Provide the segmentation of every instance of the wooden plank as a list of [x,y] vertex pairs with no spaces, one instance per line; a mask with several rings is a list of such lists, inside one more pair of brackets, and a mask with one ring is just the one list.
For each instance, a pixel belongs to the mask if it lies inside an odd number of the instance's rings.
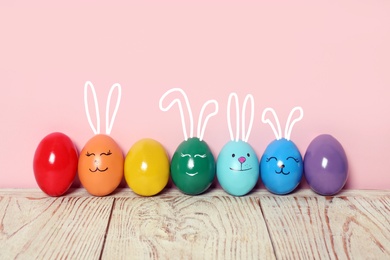
[[0,196],[0,259],[61,259],[65,258],[74,259],[99,259],[104,241],[104,237],[108,224],[114,198],[78,197],[68,197],[52,198],[44,196],[24,197]]
[[365,197],[363,193],[355,197],[342,196],[332,197],[310,196],[306,197],[284,196],[262,196],[260,202],[276,254],[278,259],[390,259],[390,194],[386,192],[381,196],[371,196]]
[[[51,198],[38,189],[0,189],[0,259],[29,258],[82,258],[95,259],[100,257],[104,248],[103,258],[178,258],[273,258],[275,257],[258,201],[260,197],[277,258],[362,258],[389,259],[390,201],[390,191],[365,191],[351,190],[343,191],[334,198],[319,196],[307,189],[302,189],[287,196],[275,196],[263,189],[255,190],[246,196],[238,198],[230,196],[220,189],[213,189],[204,194],[194,197],[184,195],[175,188],[166,189],[160,194],[151,198],[142,198],[135,194],[128,188],[119,189],[109,196],[102,198],[93,197],[82,188],[69,191],[65,196],[58,198]],[[105,246],[104,238],[114,200],[115,209]]]
[[211,196],[188,196],[183,195],[172,197],[151,197],[147,198],[137,197],[116,199],[103,253],[103,259],[220,259],[275,259],[275,257],[265,223],[258,203],[258,199],[253,197]]

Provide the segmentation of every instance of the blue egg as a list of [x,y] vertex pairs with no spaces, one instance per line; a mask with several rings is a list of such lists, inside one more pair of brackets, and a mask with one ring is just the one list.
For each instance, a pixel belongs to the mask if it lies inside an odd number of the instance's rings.
[[283,138],[278,140],[275,140],[268,145],[260,161],[260,173],[261,179],[267,189],[272,193],[281,195],[290,193],[298,186],[301,181],[303,174],[303,162],[302,157],[296,145],[291,141]]
[[228,193],[235,196],[243,196],[252,190],[257,183],[259,178],[259,160],[253,148],[246,142],[240,140],[238,141],[230,141],[224,146],[219,154],[217,161],[217,178],[222,188]]

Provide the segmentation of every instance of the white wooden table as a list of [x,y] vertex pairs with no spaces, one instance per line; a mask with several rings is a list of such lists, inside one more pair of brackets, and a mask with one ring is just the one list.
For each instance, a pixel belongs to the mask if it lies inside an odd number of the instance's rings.
[[257,190],[244,197],[233,197],[218,189],[198,196],[185,196],[173,187],[154,197],[139,197],[126,187],[107,197],[93,197],[83,189],[72,190],[65,196],[56,198],[48,197],[39,190],[0,190],[0,259],[196,259],[390,259],[390,191],[344,191],[333,197],[325,197],[317,195],[310,190],[302,190],[286,196],[273,195],[264,190]]

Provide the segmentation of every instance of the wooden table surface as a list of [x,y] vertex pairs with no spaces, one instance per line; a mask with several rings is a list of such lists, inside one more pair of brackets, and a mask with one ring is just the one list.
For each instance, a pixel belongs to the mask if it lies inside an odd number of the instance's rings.
[[273,195],[264,190],[257,190],[244,197],[233,197],[217,189],[198,196],[187,196],[174,189],[169,189],[155,197],[141,197],[134,194],[130,189],[126,188],[105,197],[95,197],[90,195],[83,189],[72,190],[65,196],[54,198],[47,196],[39,190],[0,190],[0,259],[200,259],[390,259],[390,191],[344,191],[333,197],[323,197],[305,189],[286,196]]

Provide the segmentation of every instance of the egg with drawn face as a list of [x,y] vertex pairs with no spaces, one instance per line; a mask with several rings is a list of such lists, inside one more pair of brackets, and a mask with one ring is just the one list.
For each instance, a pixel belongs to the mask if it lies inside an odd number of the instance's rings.
[[187,139],[180,144],[173,155],[171,163],[171,173],[172,179],[177,188],[186,194],[195,195],[202,193],[208,189],[212,183],[215,177],[215,160],[206,142],[202,141],[196,137]]
[[228,193],[235,196],[243,196],[252,190],[255,186],[259,178],[259,163],[257,155],[251,146],[247,142],[241,141],[230,141],[224,146],[219,154],[217,161],[217,178],[222,188]]
[[80,182],[89,193],[96,196],[104,196],[113,192],[119,185],[123,177],[124,158],[121,149],[117,144],[110,136],[102,134],[97,134],[88,141],[80,153],[78,167]]
[[302,157],[296,145],[292,141],[282,138],[283,139],[275,140],[268,145],[260,161],[260,173],[261,179],[265,186],[270,192],[281,195],[291,193],[299,184],[303,175],[303,162]]

